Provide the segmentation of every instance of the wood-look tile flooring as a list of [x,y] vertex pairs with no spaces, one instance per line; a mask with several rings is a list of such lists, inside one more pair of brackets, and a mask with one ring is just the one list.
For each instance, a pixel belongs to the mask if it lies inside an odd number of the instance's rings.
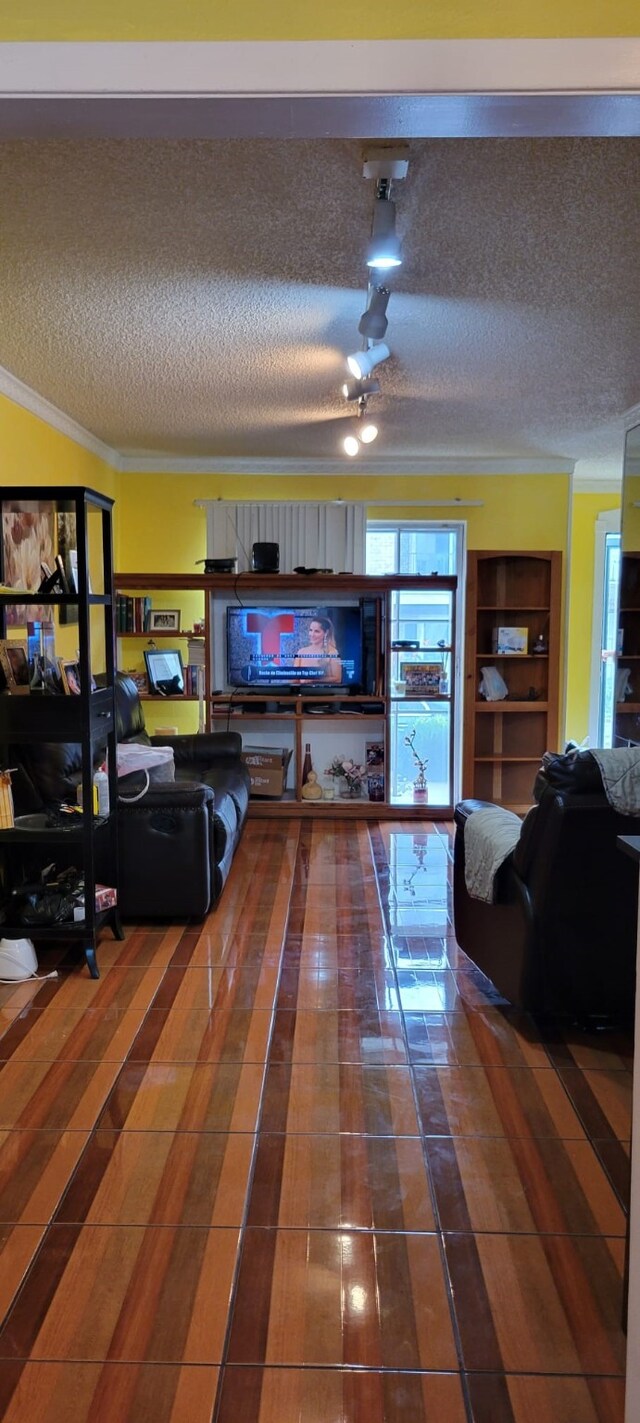
[[622,1423],[625,1340],[620,1328],[631,1091],[630,1045],[610,1034],[594,1038],[534,1021],[510,1008],[456,947],[451,918],[451,832],[448,826],[254,821],[249,824],[220,905],[204,925],[130,926],[124,944],[103,941],[100,982],[65,960],[59,980],[0,989],[0,1416],[7,1423],[529,1423]]

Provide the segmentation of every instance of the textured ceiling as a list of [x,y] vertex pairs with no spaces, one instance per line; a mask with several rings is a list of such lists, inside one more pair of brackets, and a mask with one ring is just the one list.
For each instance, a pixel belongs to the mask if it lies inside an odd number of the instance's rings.
[[[370,222],[372,186],[361,177],[361,144],[349,141],[131,141],[10,142],[0,145],[0,363],[113,448],[126,453],[237,459],[333,459],[350,418],[339,392],[347,352],[358,348],[366,278],[363,258]],[[640,399],[639,324],[640,141],[633,139],[414,141],[407,182],[397,185],[398,223],[404,243],[404,264],[394,281],[388,316],[392,358],[381,369],[382,395],[374,402],[381,428],[375,456],[395,460],[435,457],[606,459],[620,454],[619,416]]]

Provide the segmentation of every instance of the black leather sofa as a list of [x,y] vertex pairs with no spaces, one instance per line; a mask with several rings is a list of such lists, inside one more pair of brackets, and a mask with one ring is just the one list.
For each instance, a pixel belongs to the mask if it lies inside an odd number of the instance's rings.
[[454,917],[456,937],[463,950],[511,1003],[528,1010],[569,1014],[580,1021],[601,1018],[631,1023],[634,1006],[638,885],[636,865],[616,848],[617,835],[640,834],[640,818],[619,815],[609,804],[603,791],[599,768],[589,752],[545,758],[545,769],[538,774],[533,792],[536,803],[525,818],[518,844],[500,869],[495,882],[495,902],[490,905],[469,896],[465,882],[465,829],[469,816],[486,803],[464,800],[455,809],[454,884]]
[[[236,732],[169,738],[148,736],[138,691],[132,679],[118,673],[115,690],[118,741],[173,746],[176,782],[151,785],[140,801],[118,802],[119,906],[124,918],[203,918],[224,887],[248,812],[250,779],[241,759],[241,738]],[[13,779],[16,813],[37,812],[58,801],[74,801],[80,776],[80,748],[74,744],[48,743],[22,746],[12,751],[12,764],[20,767]],[[132,796],[144,782],[128,776],[127,796]]]
[[250,787],[249,773],[241,760],[242,740],[236,732],[150,738],[146,730],[142,705],[133,680],[119,673],[115,682],[117,741],[173,747],[175,764],[175,782],[151,786],[141,801],[129,804],[119,801],[120,902],[123,916],[170,918],[177,917],[202,918],[223,890],[246,818]]

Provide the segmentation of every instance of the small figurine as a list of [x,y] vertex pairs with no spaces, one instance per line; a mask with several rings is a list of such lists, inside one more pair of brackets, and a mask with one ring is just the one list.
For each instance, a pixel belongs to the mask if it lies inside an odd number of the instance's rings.
[[311,770],[308,773],[306,781],[301,790],[302,798],[306,800],[317,800],[323,798],[323,792],[322,788],[318,783],[317,773]]

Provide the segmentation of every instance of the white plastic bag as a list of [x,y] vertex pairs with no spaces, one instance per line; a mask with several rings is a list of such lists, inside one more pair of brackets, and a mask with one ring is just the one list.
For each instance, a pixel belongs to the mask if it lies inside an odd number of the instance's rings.
[[144,785],[135,795],[122,794],[123,786],[119,785],[119,799],[133,803],[142,799],[147,792],[150,784],[173,782],[175,778],[175,765],[173,748],[148,746],[144,744],[132,743],[117,745],[117,770],[119,781],[141,771],[144,778]]
[[508,694],[508,688],[504,680],[495,666],[483,666],[481,670],[482,675],[479,687],[479,692],[486,697],[486,701],[498,701],[506,698]]

